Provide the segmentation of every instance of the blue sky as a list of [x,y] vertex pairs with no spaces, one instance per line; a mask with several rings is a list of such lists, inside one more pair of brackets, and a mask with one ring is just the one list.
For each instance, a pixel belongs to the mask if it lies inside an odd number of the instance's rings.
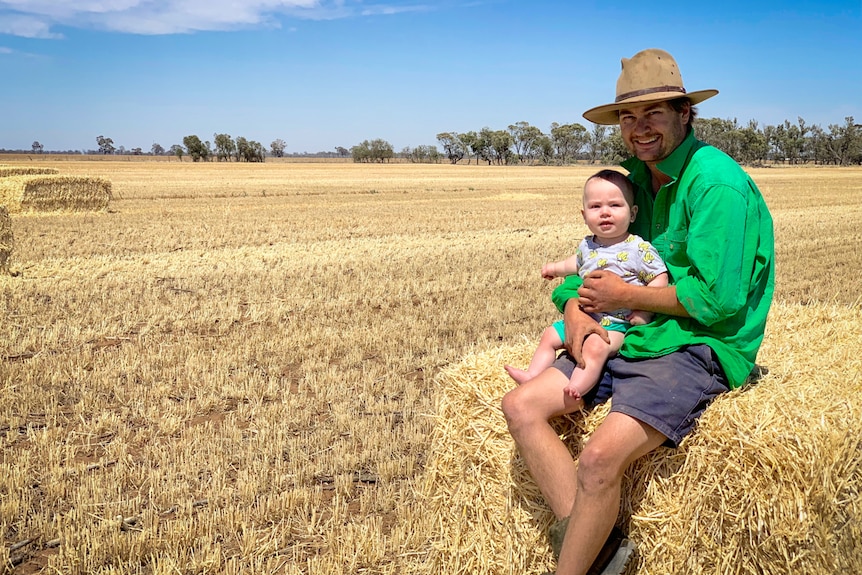
[[862,123],[862,0],[840,0],[763,2],[734,0],[706,3],[675,1],[415,0],[0,0],[0,149],[28,149],[37,140],[48,150],[95,150],[97,135],[111,137],[117,147],[150,149],[154,142],[168,148],[192,133],[207,141],[217,132],[261,142],[266,148],[278,137],[287,143],[286,153],[328,151],[381,137],[398,149],[435,144],[437,132],[500,129],[524,120],[548,133],[552,122],[590,124],[580,116],[585,109],[612,101],[621,60],[649,46],[666,49],[677,58],[687,90],[716,88],[721,94],[699,106],[701,116],[776,124],[801,117],[809,124],[842,124],[848,115]]

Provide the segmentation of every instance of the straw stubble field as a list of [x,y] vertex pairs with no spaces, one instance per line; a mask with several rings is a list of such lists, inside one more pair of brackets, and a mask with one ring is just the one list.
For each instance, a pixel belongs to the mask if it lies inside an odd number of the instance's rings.
[[[426,571],[445,520],[430,510],[426,470],[435,456],[431,440],[437,423],[438,375],[478,350],[524,349],[556,315],[548,299],[552,285],[539,278],[541,263],[567,255],[586,231],[578,215],[580,187],[595,167],[508,167],[268,163],[261,165],[130,162],[45,161],[62,174],[110,179],[114,198],[105,212],[14,214],[14,250],[9,264],[16,276],[0,276],[3,321],[0,330],[0,572],[121,573],[402,573]],[[776,220],[778,271],[777,302],[792,309],[860,309],[854,276],[860,268],[862,170],[772,168],[753,171]]]

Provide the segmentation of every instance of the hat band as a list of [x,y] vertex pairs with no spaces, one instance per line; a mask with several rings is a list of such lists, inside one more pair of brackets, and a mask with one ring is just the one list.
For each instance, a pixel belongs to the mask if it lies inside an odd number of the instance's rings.
[[684,88],[680,86],[661,86],[659,87],[649,88],[625,93],[617,96],[615,100],[616,103],[635,97],[660,92],[678,92],[685,94],[686,92]]

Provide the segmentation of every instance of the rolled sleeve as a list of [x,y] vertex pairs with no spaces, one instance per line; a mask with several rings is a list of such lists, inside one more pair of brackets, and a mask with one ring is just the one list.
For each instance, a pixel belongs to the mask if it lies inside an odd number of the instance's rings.
[[553,303],[560,313],[564,312],[567,301],[578,297],[577,291],[581,286],[583,282],[581,277],[577,275],[566,276],[564,281],[553,290],[551,297]]
[[690,223],[686,254],[691,264],[686,273],[676,281],[677,298],[692,318],[704,325],[711,326],[737,314],[746,303],[750,285],[752,265],[758,242],[751,242],[747,230],[759,228],[749,222],[750,216],[745,196],[739,191],[729,186],[713,186],[702,196],[694,207],[693,214],[705,214],[700,217],[693,217]]

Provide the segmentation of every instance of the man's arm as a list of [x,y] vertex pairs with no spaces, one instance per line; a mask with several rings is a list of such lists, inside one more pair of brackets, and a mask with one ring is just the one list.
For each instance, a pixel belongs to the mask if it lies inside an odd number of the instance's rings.
[[[635,309],[634,308],[626,319],[633,325],[643,325],[652,321],[655,314],[650,311]],[[665,287],[669,285],[668,274],[666,271],[656,276],[653,280],[646,284],[649,287]]]
[[627,284],[617,275],[611,272],[603,271],[595,271],[585,278],[582,286],[578,291],[580,305],[586,312],[606,312],[622,308],[634,309],[681,317],[690,317],[688,312],[680,303],[677,298],[675,286],[660,287],[642,286]]

